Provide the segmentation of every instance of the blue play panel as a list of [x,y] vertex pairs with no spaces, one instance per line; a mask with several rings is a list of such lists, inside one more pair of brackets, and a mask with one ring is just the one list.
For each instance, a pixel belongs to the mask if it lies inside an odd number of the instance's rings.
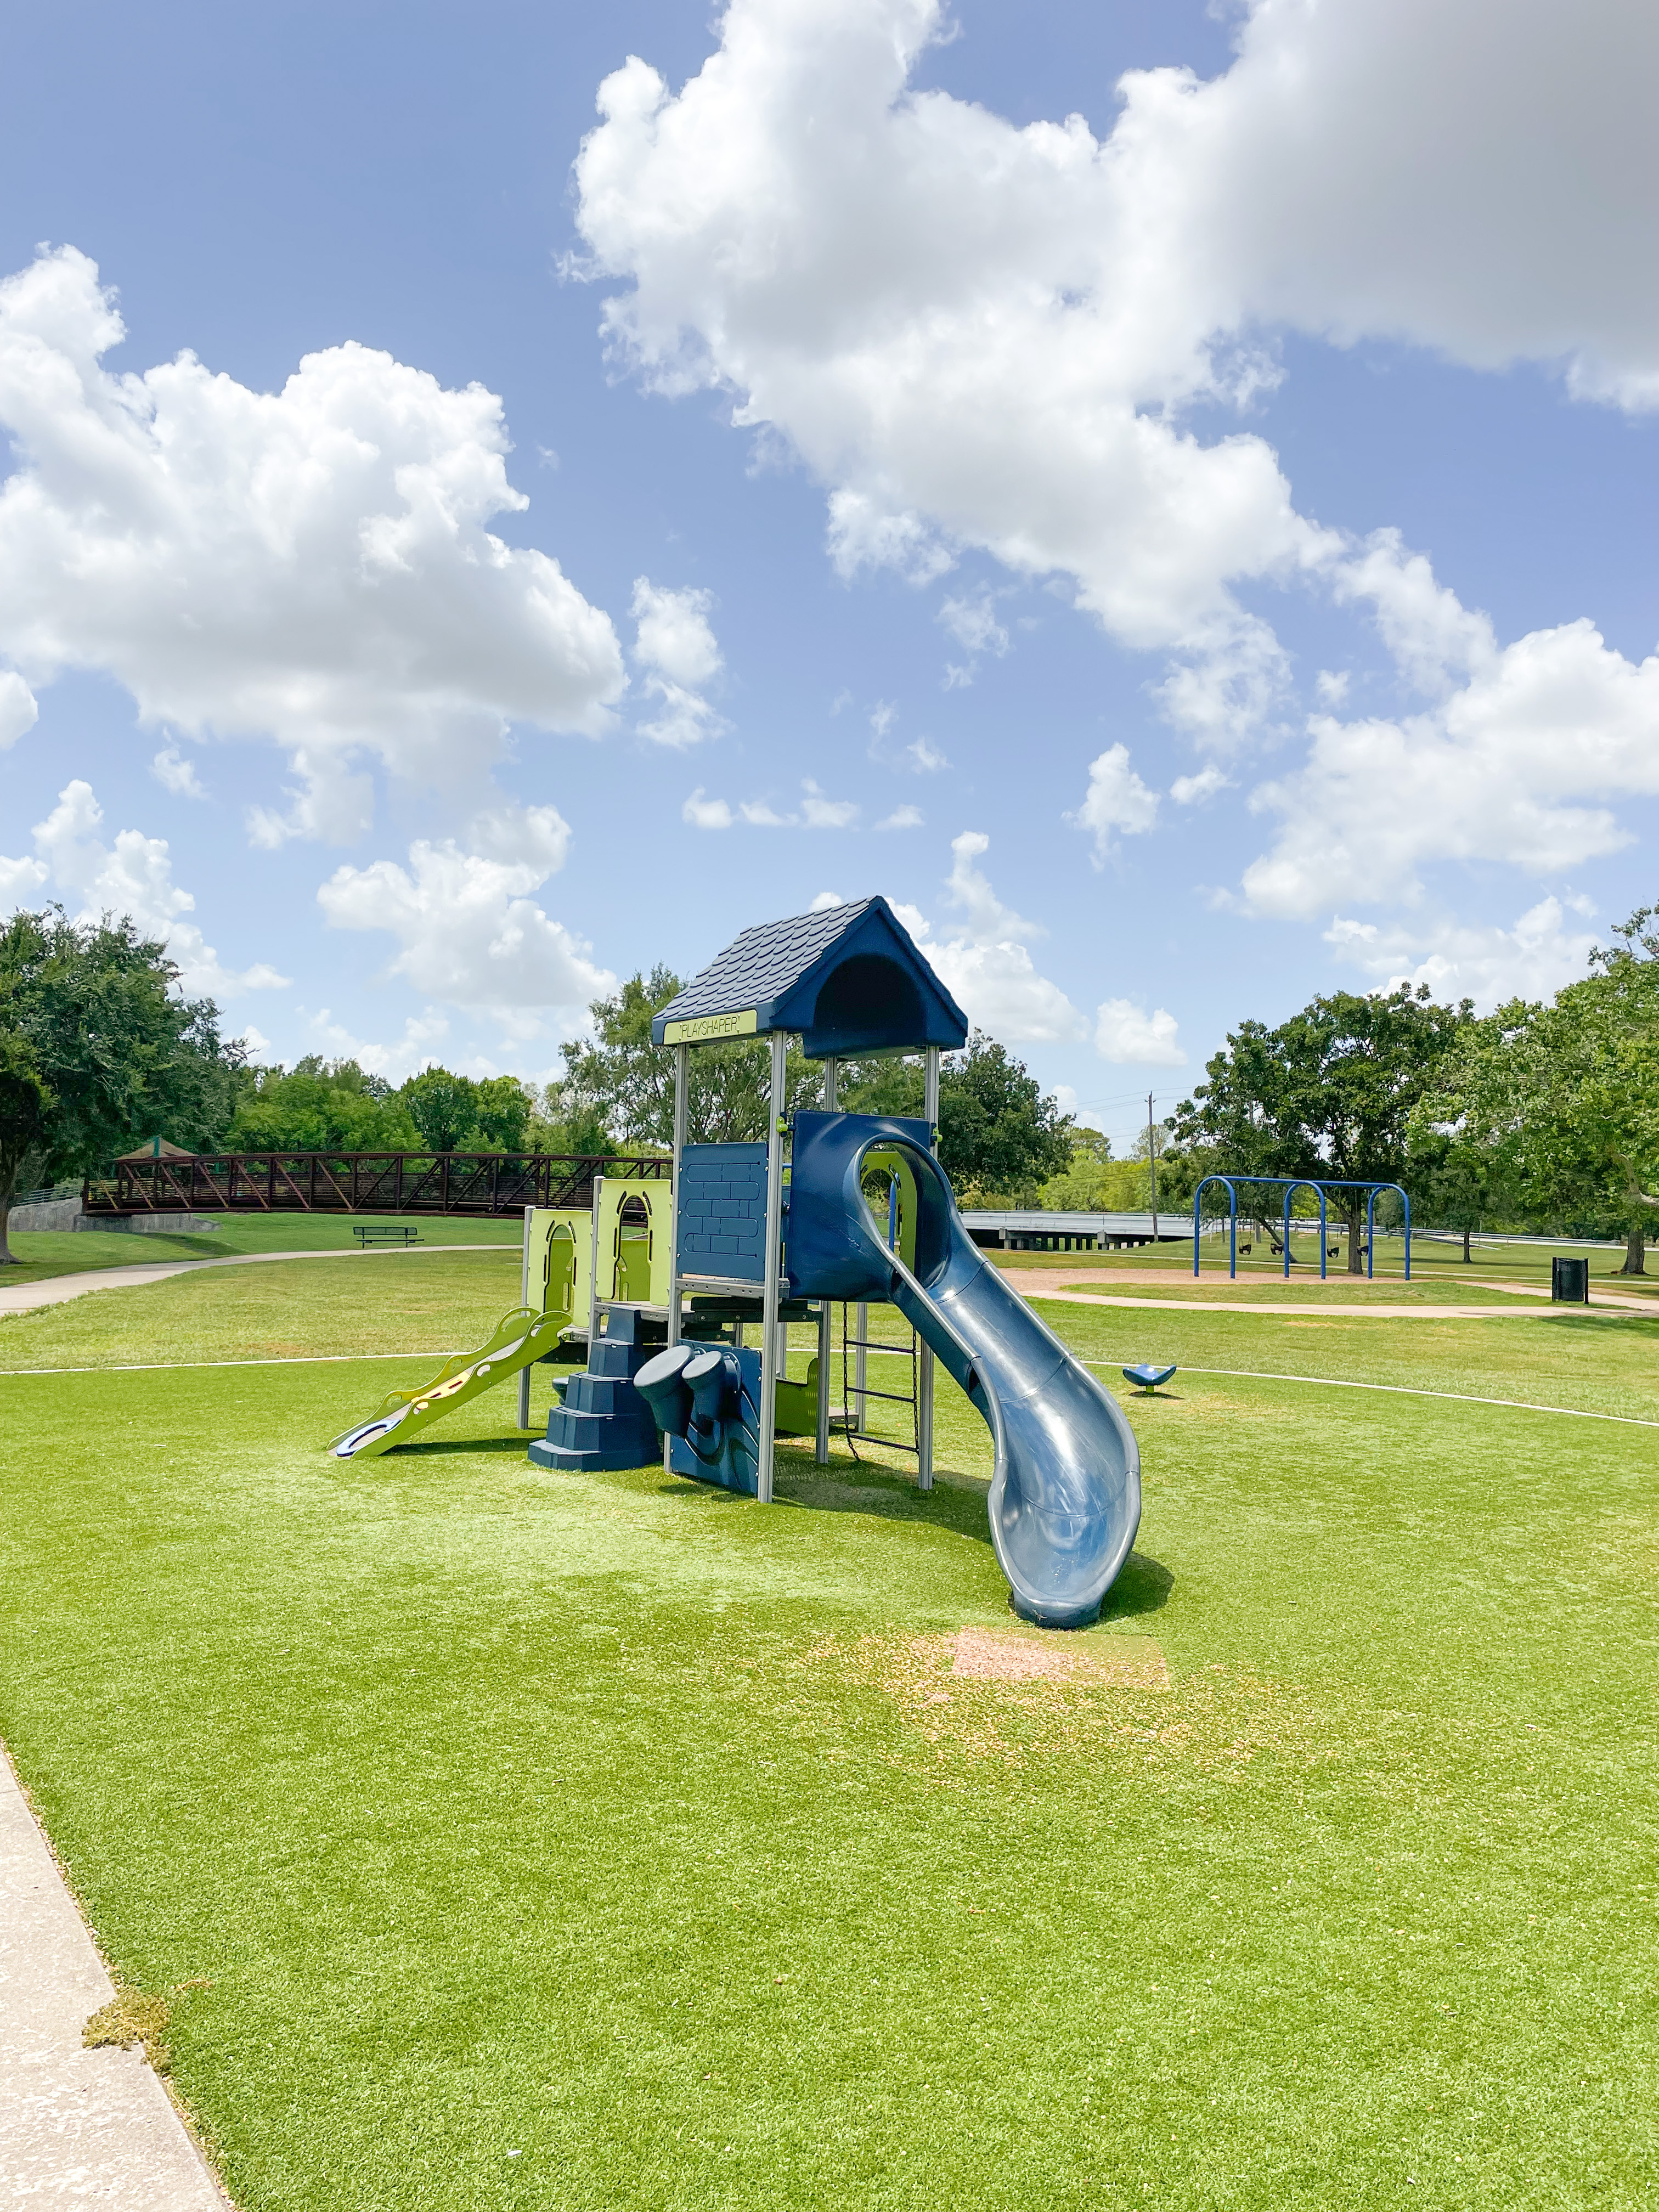
[[1121,1371],[1125,1378],[1146,1391],[1153,1391],[1173,1377],[1178,1370],[1175,1364],[1160,1366],[1149,1364],[1124,1366]]

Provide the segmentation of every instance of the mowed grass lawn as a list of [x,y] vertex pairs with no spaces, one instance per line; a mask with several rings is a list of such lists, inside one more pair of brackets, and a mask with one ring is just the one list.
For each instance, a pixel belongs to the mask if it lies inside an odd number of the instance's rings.
[[232,1256],[280,1251],[356,1250],[357,1226],[414,1228],[421,1247],[499,1243],[521,1249],[522,1218],[415,1218],[317,1213],[252,1214],[221,1217],[210,1231],[165,1235],[126,1231],[11,1231],[8,1241],[16,1265],[4,1270],[0,1287],[20,1285],[65,1274],[134,1266],[209,1261]]
[[[1396,1382],[1656,1419],[1656,1322],[1132,1313],[1050,1304],[1047,1316],[1088,1358],[1180,1357],[1171,1397],[1125,1400],[1144,1443],[1146,1506],[1137,1553],[1086,1648],[1150,1636],[1169,1662],[1166,1691],[955,1678],[945,1636],[1007,1620],[983,1515],[984,1431],[944,1385],[939,1486],[927,1498],[890,1467],[787,1458],[772,1511],[646,1471],[574,1480],[531,1469],[504,1390],[413,1449],[349,1467],[319,1448],[422,1361],[0,1379],[0,1727],[115,1969],[171,2002],[173,2071],[244,2212],[494,2207],[1636,2206],[1659,2185],[1654,1700],[1659,1429],[1190,1371],[1200,1366]],[[507,1253],[225,1269],[0,1323],[0,1368],[386,1350],[428,1355],[465,1346],[518,1296]]]

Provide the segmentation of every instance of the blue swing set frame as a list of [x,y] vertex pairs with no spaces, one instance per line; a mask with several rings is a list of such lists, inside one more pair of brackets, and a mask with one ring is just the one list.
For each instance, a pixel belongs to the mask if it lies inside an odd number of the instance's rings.
[[1302,1188],[1316,1190],[1319,1200],[1320,1277],[1327,1279],[1327,1193],[1349,1188],[1366,1191],[1366,1279],[1374,1279],[1374,1208],[1378,1194],[1390,1190],[1400,1194],[1404,1206],[1405,1280],[1411,1279],[1411,1208],[1409,1195],[1399,1183],[1345,1179],[1216,1175],[1206,1176],[1198,1185],[1194,1196],[1194,1277],[1200,1274],[1201,1200],[1203,1192],[1212,1183],[1223,1184],[1229,1194],[1230,1279],[1237,1279],[1237,1185],[1267,1185],[1284,1188],[1283,1231],[1283,1276],[1288,1280],[1291,1264],[1291,1203],[1294,1194]]

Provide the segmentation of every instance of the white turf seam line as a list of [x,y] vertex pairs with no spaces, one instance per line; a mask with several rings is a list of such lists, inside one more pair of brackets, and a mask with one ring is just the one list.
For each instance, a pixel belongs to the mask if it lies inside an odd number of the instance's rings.
[[[1659,1428],[1659,1420],[1578,1409],[1560,1408],[1527,1401],[1514,1401],[1424,1389],[1333,1378],[1311,1377],[1253,1370],[1227,1370],[1182,1365],[1184,1372],[1235,1379],[1258,1379],[1306,1384],[1322,1388],[1352,1389],[1395,1395],[1405,1395],[1515,1410],[1525,1410],[1570,1418],[1582,1418],[1618,1424]],[[1097,1358],[1080,1359],[1082,1365],[1118,1366],[1121,1363]]]
[[55,1376],[156,1371],[191,1371],[214,1369],[256,1368],[307,1364],[350,1364],[381,1360],[427,1360],[457,1357],[456,1353],[434,1351],[367,1354],[294,1356],[282,1358],[186,1363],[149,1363],[55,1369],[0,1370],[0,1379],[13,1379],[37,1375]]

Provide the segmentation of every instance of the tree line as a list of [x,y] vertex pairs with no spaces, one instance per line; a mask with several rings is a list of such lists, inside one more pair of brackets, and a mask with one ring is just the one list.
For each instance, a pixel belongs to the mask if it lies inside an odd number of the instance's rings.
[[[1078,1127],[1006,1047],[977,1032],[942,1066],[939,1153],[963,1203],[1093,1211],[1145,1209],[1155,1167],[1161,1206],[1188,1205],[1204,1175],[1310,1176],[1404,1183],[1419,1223],[1464,1231],[1506,1227],[1624,1237],[1626,1271],[1638,1273],[1659,1218],[1659,908],[1644,908],[1616,929],[1584,976],[1543,1004],[1515,1000],[1484,1018],[1419,989],[1322,995],[1277,1026],[1244,1020],[1206,1065],[1205,1081],[1121,1161],[1100,1133]],[[638,973],[590,1008],[590,1033],[562,1047],[561,1074],[543,1086],[510,1075],[480,1079],[429,1066],[397,1087],[349,1060],[254,1066],[210,999],[186,999],[162,944],[142,936],[130,918],[77,924],[52,908],[17,914],[0,929],[0,1265],[9,1261],[4,1224],[15,1190],[105,1170],[118,1153],[157,1133],[192,1151],[665,1152],[672,1142],[673,1056],[650,1045],[651,1020],[683,986],[666,965]],[[693,1141],[749,1141],[763,1135],[769,1106],[766,1055],[737,1040],[690,1054],[690,1131]],[[920,1116],[922,1064],[915,1056],[842,1064],[838,1100],[848,1110]],[[823,1073],[791,1046],[785,1079],[791,1108],[818,1103]],[[1363,1270],[1363,1201],[1331,1209],[1346,1239],[1348,1268]],[[1268,1189],[1243,1194],[1265,1228],[1279,1210]]]
[[[1205,1080],[1172,1115],[1161,1177],[1170,1203],[1189,1202],[1203,1175],[1308,1176],[1397,1182],[1410,1190],[1416,1221],[1462,1231],[1466,1261],[1472,1233],[1480,1227],[1623,1238],[1626,1273],[1644,1273],[1645,1249],[1659,1218],[1659,908],[1645,908],[1612,932],[1613,944],[1591,953],[1589,973],[1543,1003],[1516,999],[1480,1018],[1470,1003],[1437,1005],[1426,988],[1321,997],[1275,1028],[1247,1020],[1206,1066]],[[1363,1272],[1363,1193],[1334,1210],[1346,1234],[1349,1272]],[[1279,1211],[1261,1191],[1259,1220]]]
[[[673,1057],[650,1044],[651,1019],[683,987],[665,965],[638,975],[591,1007],[591,1034],[562,1048],[562,1073],[544,1085],[509,1075],[480,1079],[430,1066],[397,1087],[350,1060],[303,1059],[294,1066],[252,1065],[240,1040],[225,1037],[214,1001],[186,998],[162,942],[142,936],[130,917],[80,924],[54,908],[15,914],[0,930],[0,1265],[12,1264],[6,1224],[16,1191],[106,1171],[119,1154],[158,1134],[191,1152],[663,1152],[672,1145]],[[964,1195],[1040,1184],[1068,1165],[1073,1126],[1018,1060],[979,1034],[945,1066],[941,1084],[939,1152]],[[763,1135],[769,1104],[766,1057],[752,1043],[703,1047],[690,1056],[690,1132],[693,1141],[750,1141]],[[923,1079],[920,1061],[876,1060],[844,1066],[840,1099],[849,1109],[920,1116]],[[817,1103],[823,1073],[793,1047],[787,1058],[790,1105]]]

